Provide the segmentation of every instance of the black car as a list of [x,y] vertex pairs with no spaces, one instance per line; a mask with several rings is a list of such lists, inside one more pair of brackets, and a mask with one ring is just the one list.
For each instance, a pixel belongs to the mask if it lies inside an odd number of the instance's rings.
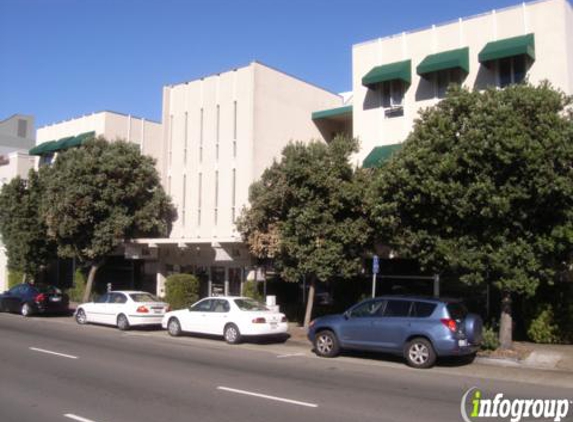
[[54,313],[66,313],[69,309],[69,297],[56,287],[47,285],[35,285],[24,283],[15,286],[9,290],[0,295],[0,312],[15,312],[27,317],[35,314]]

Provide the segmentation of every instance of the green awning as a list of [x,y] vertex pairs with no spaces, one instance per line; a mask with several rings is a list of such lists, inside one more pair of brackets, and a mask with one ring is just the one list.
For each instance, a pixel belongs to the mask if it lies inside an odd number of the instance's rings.
[[397,62],[375,67],[366,74],[362,79],[362,84],[370,89],[375,85],[384,82],[396,80],[400,80],[409,85],[411,82],[411,60],[407,60],[405,61]]
[[90,131],[92,132],[87,132],[74,136],[67,137],[56,140],[48,141],[38,145],[29,150],[29,155],[43,155],[53,153],[64,150],[69,148],[78,146],[95,137],[95,131]]
[[352,114],[353,108],[351,104],[350,106],[346,106],[329,109],[315,112],[312,113],[312,120],[316,120],[323,119],[339,117],[350,114]]
[[373,148],[371,152],[368,155],[363,161],[363,168],[377,168],[381,166],[385,162],[390,159],[393,154],[402,148],[402,144],[390,144]]
[[469,74],[469,47],[459,49],[451,50],[426,56],[416,68],[418,75],[422,76],[443,70],[458,68]]
[[526,35],[490,42],[481,50],[478,56],[479,62],[483,64],[495,60],[522,55],[527,55],[533,60],[535,60],[535,55],[534,34],[531,33]]

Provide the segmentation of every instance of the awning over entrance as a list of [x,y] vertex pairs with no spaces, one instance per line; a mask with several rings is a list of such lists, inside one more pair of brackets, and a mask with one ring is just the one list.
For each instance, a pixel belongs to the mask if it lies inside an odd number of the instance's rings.
[[362,79],[362,84],[368,88],[372,88],[377,84],[395,80],[399,80],[409,85],[411,82],[411,60],[406,60],[404,61],[392,63],[375,67],[366,74]]
[[533,60],[535,60],[535,51],[534,34],[531,33],[523,36],[508,38],[502,40],[490,42],[481,50],[478,56],[479,62],[483,64],[495,60],[522,55],[528,56]]
[[57,152],[63,150],[78,146],[95,137],[95,131],[90,131],[92,132],[87,132],[74,136],[62,138],[58,140],[48,141],[38,145],[28,151],[30,155],[43,155]]
[[469,47],[459,49],[451,50],[426,56],[422,62],[416,68],[418,75],[423,76],[439,71],[458,68],[467,73],[469,73]]
[[353,114],[352,113],[353,109],[352,105],[344,106],[325,110],[317,111],[312,113],[312,120],[328,119],[337,118]]
[[363,162],[363,168],[378,168],[382,166],[393,154],[402,148],[402,144],[390,144],[376,147],[370,152]]

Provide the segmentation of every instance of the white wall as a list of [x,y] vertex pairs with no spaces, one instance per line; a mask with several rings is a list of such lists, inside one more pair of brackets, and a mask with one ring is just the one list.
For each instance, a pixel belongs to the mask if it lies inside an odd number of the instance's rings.
[[4,184],[9,182],[13,177],[19,176],[26,179],[29,171],[34,168],[35,158],[24,153],[20,152],[15,152],[4,156],[8,161],[7,165],[0,163],[0,187]]
[[[435,104],[438,99],[427,94],[434,88],[416,74],[416,67],[427,55],[469,46],[470,71],[464,81],[464,86],[473,89],[483,89],[486,85],[496,85],[495,74],[478,62],[478,54],[488,42],[530,33],[534,33],[536,59],[527,73],[532,84],[547,79],[555,86],[569,93],[573,93],[573,49],[573,31],[571,23],[571,7],[567,0],[546,0],[513,7],[422,30],[357,44],[353,47],[354,135],[361,140],[362,150],[355,158],[358,165],[375,146],[402,142],[410,131],[419,109]],[[379,93],[362,86],[362,79],[373,67],[408,59],[412,59],[412,82],[406,92],[404,100],[404,116],[388,118],[384,116],[384,110],[380,105]]]

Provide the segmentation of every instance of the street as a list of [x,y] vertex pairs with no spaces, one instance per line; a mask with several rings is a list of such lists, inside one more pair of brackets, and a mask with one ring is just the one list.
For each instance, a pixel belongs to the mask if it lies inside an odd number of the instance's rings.
[[[171,338],[164,331],[140,330],[121,332],[114,328],[90,325],[81,327],[68,317],[46,317],[24,318],[18,315],[0,314],[0,365],[3,381],[0,396],[0,421],[5,422],[46,421],[142,422],[193,421],[394,421],[460,421],[460,399],[470,387],[478,387],[486,396],[501,392],[512,398],[573,398],[573,389],[562,387],[472,376],[472,365],[458,368],[441,366],[428,370],[413,370],[396,360],[349,357],[325,359],[315,357],[309,348],[284,343],[252,343],[230,346],[221,340],[192,337]],[[494,368],[492,372],[503,373],[504,368]],[[553,374],[544,374],[549,381]]]

